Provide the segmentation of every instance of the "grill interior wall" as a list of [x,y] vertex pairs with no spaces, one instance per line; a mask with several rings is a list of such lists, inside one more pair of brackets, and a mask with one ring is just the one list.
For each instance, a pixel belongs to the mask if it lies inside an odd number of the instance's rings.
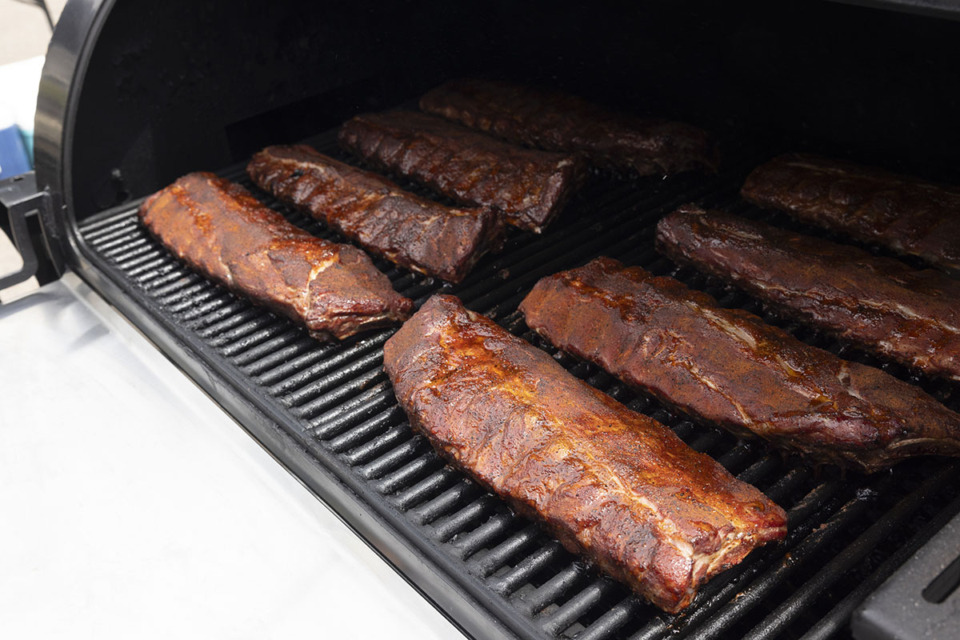
[[171,0],[161,3],[117,2],[98,36],[79,93],[76,115],[67,124],[73,156],[64,159],[64,196],[71,215],[83,218],[154,191],[188,171],[230,166],[265,144],[296,141],[335,126],[353,114],[396,105],[452,76],[481,74],[558,86],[629,111],[691,121],[721,135],[722,148],[730,155],[760,140],[772,150],[815,150],[960,183],[954,150],[960,146],[960,66],[960,23],[855,7],[819,0],[724,3],[701,0],[605,1],[600,3],[488,0],[407,4],[374,2],[328,3],[280,1],[265,3]]
[[[796,637],[804,633],[843,635],[850,610],[957,509],[954,488],[960,467],[952,462],[921,460],[869,477],[814,469],[675,414],[596,369],[557,352],[527,330],[515,308],[538,278],[606,254],[679,279],[718,298],[723,305],[751,310],[807,342],[918,383],[955,410],[960,409],[960,393],[955,386],[919,378],[769,312],[752,299],[690,269],[679,269],[653,251],[653,224],[675,206],[692,201],[752,216],[768,215],[740,202],[736,194],[745,174],[768,150],[746,149],[728,160],[726,171],[717,176],[684,175],[665,180],[597,176],[541,237],[512,232],[503,253],[485,258],[464,282],[454,287],[377,262],[399,291],[422,304],[433,292],[449,292],[555,356],[571,372],[630,406],[667,424],[694,448],[708,453],[745,481],[755,484],[788,510],[791,530],[785,543],[760,550],[739,566],[711,581],[686,615],[666,616],[576,559],[537,526],[514,515],[502,502],[441,462],[423,438],[412,433],[382,370],[382,345],[392,331],[381,331],[329,346],[314,342],[302,329],[217,287],[183,266],[143,231],[131,205],[90,217],[80,230],[96,266],[109,277],[130,287],[152,312],[171,322],[178,334],[208,347],[208,366],[241,378],[252,401],[271,407],[281,423],[315,458],[314,474],[342,477],[363,497],[371,511],[393,514],[407,522],[414,533],[408,541],[465,587],[503,613],[512,631],[531,638]],[[337,238],[319,224],[285,208],[258,191],[264,201],[316,235]],[[321,150],[339,156],[331,131],[312,140]],[[799,228],[777,215],[775,223]]]

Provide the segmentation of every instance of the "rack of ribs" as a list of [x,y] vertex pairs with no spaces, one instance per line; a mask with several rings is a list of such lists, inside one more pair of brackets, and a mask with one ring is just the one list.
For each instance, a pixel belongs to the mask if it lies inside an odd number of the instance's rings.
[[746,311],[719,307],[711,296],[689,288],[671,277],[656,277],[639,267],[626,267],[614,259],[598,258],[585,266],[541,279],[520,305],[528,326],[559,348],[595,364],[629,384],[643,390],[699,420],[725,428],[739,435],[759,436],[780,447],[802,453],[810,459],[874,472],[909,456],[931,454],[960,456],[960,417],[920,389],[875,368],[845,360],[804,343]]
[[723,213],[686,206],[659,221],[656,236],[657,248],[679,263],[685,263],[727,281],[761,299],[798,316],[803,321],[926,374],[960,382],[960,282],[934,269],[915,270],[896,259],[876,256],[855,247],[838,244]]
[[740,561],[753,549],[786,534],[786,513],[756,488],[737,480],[710,457],[692,450],[664,425],[631,410],[570,374],[549,356],[488,319],[466,310],[455,296],[434,296],[385,344],[384,363],[398,399],[414,429],[424,434],[443,457],[510,502],[518,511],[545,524],[570,551],[584,553],[600,567],[664,610],[677,613],[691,602],[701,584]]
[[283,202],[312,216],[374,253],[400,266],[455,283],[461,281],[484,254],[501,246],[503,239],[503,224],[496,212],[488,208],[460,208],[448,207],[405,191],[392,182],[376,174],[356,168],[322,154],[306,145],[268,147],[254,155],[246,171],[257,186],[271,193]]
[[960,188],[941,186],[914,178],[896,175],[882,170],[805,154],[790,154],[778,157],[755,169],[748,177],[741,191],[744,198],[760,206],[782,210],[801,221],[841,233],[863,242],[881,245],[897,253],[918,256],[933,265],[960,276]]
[[556,91],[498,81],[462,79],[448,82],[424,95],[419,102],[421,109],[512,142],[542,149],[580,154],[599,167],[628,170],[640,175],[671,174],[693,169],[716,170],[717,161],[716,150],[707,133],[691,125],[659,119],[635,117],[611,111],[575,96]]
[[291,224],[278,213],[264,206],[243,187],[209,173],[191,173],[151,196],[140,206],[139,214],[145,226],[170,251],[200,273],[255,301],[305,325],[313,337],[323,340],[348,337],[362,331],[398,323],[409,317],[414,303],[395,292],[386,276],[377,270],[368,256],[356,248],[319,239]]
[[403,175],[459,202],[496,208],[503,216],[506,222],[523,229],[540,233],[560,211],[580,182],[583,174],[582,162],[572,155],[527,149],[510,144],[437,117],[417,112],[396,111],[356,116],[342,126],[339,137],[342,146],[376,168]]

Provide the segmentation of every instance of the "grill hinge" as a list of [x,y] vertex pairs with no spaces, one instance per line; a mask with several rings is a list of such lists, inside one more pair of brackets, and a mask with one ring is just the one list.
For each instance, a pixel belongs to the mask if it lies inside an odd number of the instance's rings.
[[25,281],[37,275],[43,259],[58,275],[62,272],[62,263],[51,250],[46,223],[52,216],[50,193],[46,191],[37,191],[36,175],[33,171],[0,181],[0,213],[7,214],[0,217],[0,227],[9,235],[21,257],[23,264],[17,271],[6,274],[0,274],[0,291]]

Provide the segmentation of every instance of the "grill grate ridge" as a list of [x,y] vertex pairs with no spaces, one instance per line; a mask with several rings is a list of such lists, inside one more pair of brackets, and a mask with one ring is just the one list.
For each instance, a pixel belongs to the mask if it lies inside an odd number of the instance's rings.
[[[279,426],[298,438],[317,460],[317,473],[339,473],[369,490],[371,509],[400,514],[420,534],[408,541],[441,564],[452,563],[455,580],[491,598],[528,637],[596,639],[769,636],[763,631],[775,615],[777,630],[798,637],[808,628],[840,629],[839,621],[805,620],[801,614],[820,593],[815,585],[845,585],[847,578],[830,564],[839,549],[866,549],[871,523],[897,523],[905,532],[889,534],[888,548],[932,534],[931,522],[943,517],[954,500],[943,488],[926,497],[922,517],[908,527],[896,510],[898,504],[915,504],[933,478],[946,478],[960,467],[946,462],[905,463],[882,477],[840,476],[828,470],[812,470],[755,442],[741,442],[723,431],[695,424],[590,365],[555,350],[526,328],[516,307],[539,277],[580,265],[601,254],[638,264],[658,275],[671,275],[716,297],[722,306],[747,309],[810,344],[880,368],[919,385],[955,410],[960,408],[958,387],[917,376],[765,309],[762,304],[727,285],[658,256],[653,247],[653,224],[677,205],[693,201],[808,232],[782,215],[763,212],[737,200],[738,187],[751,163],[747,161],[716,177],[684,175],[668,179],[597,179],[572,201],[561,217],[541,237],[510,230],[502,253],[484,258],[465,282],[455,286],[401,270],[380,259],[374,259],[399,292],[421,304],[435,292],[451,293],[554,356],[566,369],[634,409],[662,421],[690,445],[714,457],[743,480],[754,484],[789,511],[790,533],[784,544],[762,549],[705,587],[688,613],[672,617],[633,597],[625,587],[604,577],[572,555],[541,529],[516,516],[504,503],[442,462],[422,436],[414,434],[395,400],[382,368],[382,345],[393,331],[379,331],[328,346],[315,342],[301,328],[205,280],[168,253],[139,225],[134,208],[110,212],[81,223],[81,237],[100,267],[113,278],[131,286],[188,336],[198,338],[220,357],[211,366],[234,372],[248,384],[246,392],[285,418]],[[343,240],[310,218],[284,207],[254,188],[255,195],[296,224],[321,237]],[[318,148],[344,160],[330,133],[318,138]],[[803,595],[795,597],[783,586],[789,582]],[[837,607],[838,615],[848,615],[852,607]],[[879,574],[863,569],[864,580]],[[858,592],[855,584],[839,595]]]

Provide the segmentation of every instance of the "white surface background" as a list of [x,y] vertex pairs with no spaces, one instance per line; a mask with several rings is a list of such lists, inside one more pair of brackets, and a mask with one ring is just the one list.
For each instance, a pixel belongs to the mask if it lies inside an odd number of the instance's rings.
[[462,637],[454,627],[133,328],[73,274],[0,309],[0,636],[7,638],[415,638],[419,640]]

